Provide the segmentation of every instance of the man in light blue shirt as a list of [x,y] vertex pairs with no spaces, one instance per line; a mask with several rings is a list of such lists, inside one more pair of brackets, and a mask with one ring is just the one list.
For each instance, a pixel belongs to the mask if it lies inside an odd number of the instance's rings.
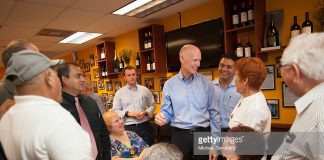
[[149,118],[153,117],[153,113],[155,109],[155,103],[154,98],[152,94],[149,89],[143,86],[137,84],[136,77],[136,72],[134,67],[129,66],[124,69],[123,73],[125,80],[127,83],[126,85],[117,91],[113,101],[113,111],[117,112],[120,117],[124,119],[125,127],[126,130],[132,131],[136,133],[149,145],[153,145],[153,131],[152,127],[149,122]]
[[183,159],[189,160],[192,159],[208,159],[208,156],[193,156],[193,132],[212,132],[213,136],[220,132],[220,116],[219,109],[216,103],[216,94],[212,82],[206,77],[198,73],[197,72],[201,59],[201,53],[198,47],[189,44],[182,47],[179,54],[179,58],[181,63],[181,68],[180,72],[165,83],[163,90],[163,99],[160,113],[155,116],[155,123],[161,126],[171,122],[172,131],[171,138],[171,143],[175,144],[182,152],[184,156]]
[[213,81],[214,86],[215,86],[217,105],[219,106],[221,115],[221,126],[222,132],[227,132],[229,129],[228,123],[230,119],[230,115],[232,112],[237,103],[240,98],[240,94],[236,91],[235,78],[234,64],[238,57],[234,54],[228,53],[230,54],[226,54],[222,55],[221,60],[220,59],[218,70],[219,74],[219,78]]

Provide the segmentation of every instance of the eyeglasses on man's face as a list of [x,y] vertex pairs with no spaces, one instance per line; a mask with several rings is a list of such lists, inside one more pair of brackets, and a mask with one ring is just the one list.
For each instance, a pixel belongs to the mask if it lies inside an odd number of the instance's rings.
[[290,67],[292,65],[290,64],[286,64],[278,63],[276,66],[279,71],[280,69],[286,67]]

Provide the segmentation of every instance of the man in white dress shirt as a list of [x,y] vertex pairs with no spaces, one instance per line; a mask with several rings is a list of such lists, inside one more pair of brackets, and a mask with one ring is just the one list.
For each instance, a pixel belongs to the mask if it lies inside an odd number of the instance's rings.
[[300,98],[295,103],[297,115],[293,124],[279,149],[276,152],[272,159],[301,159],[324,160],[324,33],[313,33],[311,34],[303,34],[296,37],[291,40],[288,46],[284,51],[281,59],[281,63],[280,67],[282,76],[290,91]]
[[155,109],[155,103],[154,98],[152,94],[149,89],[136,83],[136,72],[134,67],[128,65],[123,72],[124,78],[127,84],[123,87],[117,91],[113,101],[113,110],[118,113],[119,116],[124,119],[125,127],[126,130],[132,131],[136,133],[149,145],[153,145],[153,129],[149,121],[150,118],[153,117],[153,113]]

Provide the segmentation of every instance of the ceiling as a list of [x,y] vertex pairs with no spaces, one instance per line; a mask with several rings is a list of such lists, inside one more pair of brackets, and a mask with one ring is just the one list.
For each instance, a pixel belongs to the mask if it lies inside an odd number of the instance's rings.
[[[111,38],[127,32],[147,25],[154,20],[156,20],[175,14],[184,10],[208,1],[209,0],[184,0],[174,5],[143,18],[138,18],[114,15],[111,14],[112,12],[133,1],[134,0],[0,0],[0,52],[1,54],[5,47],[10,41],[17,39],[25,39],[34,43],[40,48],[41,52],[50,57],[63,53],[75,52],[99,43],[105,39]],[[42,36],[36,35],[39,31],[46,28],[49,29],[55,29],[76,31],[95,32],[103,33],[103,35],[92,40],[79,45],[75,44],[57,44],[63,37]]]

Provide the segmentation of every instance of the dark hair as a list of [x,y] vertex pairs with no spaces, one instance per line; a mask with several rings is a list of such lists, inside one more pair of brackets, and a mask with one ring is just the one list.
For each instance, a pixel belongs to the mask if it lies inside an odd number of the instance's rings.
[[230,59],[234,61],[234,62],[239,59],[236,54],[232,53],[226,53],[222,55],[221,54],[220,60],[223,58]]
[[258,90],[259,90],[262,84],[266,77],[267,71],[265,66],[262,60],[256,57],[252,57],[248,58],[242,58],[236,61],[235,64],[235,70],[238,71],[238,76],[243,80],[249,79],[248,80],[248,85],[251,89]]
[[2,54],[2,61],[5,67],[7,68],[8,63],[13,54],[20,51],[25,50],[29,49],[27,48],[32,48],[39,49],[32,43],[22,39],[18,39],[13,41],[8,44]]
[[248,133],[241,133],[244,134],[244,138],[242,142],[243,143],[236,143],[236,149],[235,151],[238,156],[239,154],[239,160],[260,160],[265,155],[262,153],[265,153],[265,141],[261,133],[255,131],[254,129],[247,126],[240,125],[235,127],[234,127],[229,130],[229,135],[233,134],[235,138],[235,136],[240,136],[239,133],[234,134],[236,133],[234,132],[250,132]]
[[123,72],[123,76],[125,76],[125,71],[128,70],[134,70],[132,69],[136,70],[135,67],[131,66],[128,66],[124,68],[122,74]]
[[70,65],[76,66],[79,67],[79,65],[73,62],[67,62],[59,66],[57,72],[58,72],[58,76],[60,80],[62,85],[63,85],[63,81],[62,78],[63,76],[69,78],[70,70]]

